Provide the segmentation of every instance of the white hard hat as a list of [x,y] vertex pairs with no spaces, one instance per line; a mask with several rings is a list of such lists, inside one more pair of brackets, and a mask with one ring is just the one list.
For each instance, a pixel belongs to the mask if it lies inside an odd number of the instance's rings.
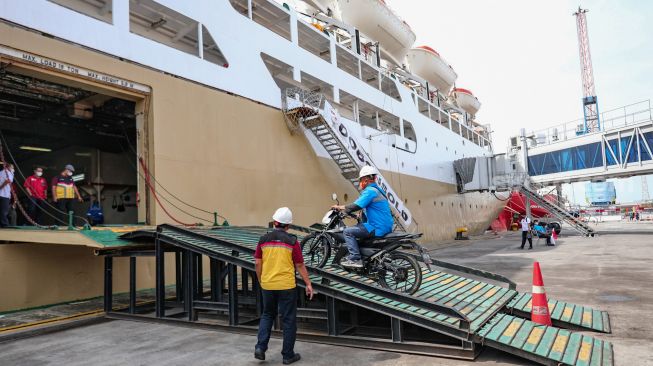
[[377,175],[378,173],[377,169],[371,166],[365,166],[361,168],[359,175],[359,179],[365,176],[373,175]]
[[273,220],[282,224],[288,224],[292,223],[292,214],[291,210],[287,207],[282,207],[278,209],[277,209],[272,217]]

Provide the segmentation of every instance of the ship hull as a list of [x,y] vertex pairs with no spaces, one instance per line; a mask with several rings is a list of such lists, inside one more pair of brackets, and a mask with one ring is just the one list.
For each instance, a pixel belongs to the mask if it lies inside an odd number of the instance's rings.
[[[27,60],[3,59],[14,67],[26,70],[35,75],[68,82],[113,95],[129,97],[136,101],[137,111],[143,118],[139,133],[139,152],[158,181],[185,201],[225,216],[232,225],[265,225],[277,207],[288,206],[293,210],[296,224],[309,225],[319,220],[331,204],[331,193],[335,192],[346,202],[352,202],[357,194],[353,187],[342,177],[333,162],[317,155],[309,142],[300,135],[290,135],[279,109],[113,57],[4,23],[0,23],[1,45],[140,83],[151,88],[149,93],[141,93],[36,65]],[[52,244],[34,244],[10,243],[0,248],[0,281],[3,285],[3,294],[0,298],[0,311],[41,305],[102,295],[102,262],[83,246],[68,247]],[[452,239],[458,226],[466,226],[472,234],[482,233],[503,207],[503,203],[487,193],[457,194],[455,185],[385,170],[385,177],[406,202],[424,235],[425,242]],[[139,219],[153,225],[173,222],[146,192],[145,183],[139,177],[138,185],[140,196]],[[145,274],[138,287],[153,286],[151,261],[144,259],[138,270]],[[194,218],[169,208],[175,218],[187,222],[197,222]],[[125,279],[115,282],[126,284]]]

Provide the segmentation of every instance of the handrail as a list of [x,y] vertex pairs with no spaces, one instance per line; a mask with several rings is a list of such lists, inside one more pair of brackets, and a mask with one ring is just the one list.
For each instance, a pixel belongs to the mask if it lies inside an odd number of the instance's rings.
[[[462,328],[469,329],[470,319],[463,313],[457,309],[445,306],[400,293],[387,289],[371,285],[346,277],[334,274],[325,270],[313,267],[307,266],[307,270],[313,274],[321,277],[324,279],[364,289],[366,291],[378,296],[382,296],[393,300],[403,302],[410,305],[429,309],[433,309],[441,314],[460,319]],[[254,253],[253,249],[194,231],[178,227],[168,224],[162,224],[157,227],[157,232],[165,236],[162,230],[167,230],[196,238],[213,242],[232,250],[245,253],[250,255]]]

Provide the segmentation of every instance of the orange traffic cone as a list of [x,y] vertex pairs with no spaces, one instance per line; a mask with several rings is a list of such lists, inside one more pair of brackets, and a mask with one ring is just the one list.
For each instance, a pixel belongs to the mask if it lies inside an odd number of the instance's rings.
[[552,324],[548,306],[548,302],[544,286],[541,272],[539,262],[534,262],[533,277],[532,302],[531,320],[536,323],[551,326]]

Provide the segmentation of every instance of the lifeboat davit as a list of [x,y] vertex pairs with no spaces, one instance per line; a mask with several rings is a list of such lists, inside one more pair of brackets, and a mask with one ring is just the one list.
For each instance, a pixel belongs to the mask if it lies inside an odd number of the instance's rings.
[[457,78],[457,75],[451,66],[433,49],[427,46],[419,46],[410,50],[407,55],[407,58],[410,69],[413,73],[425,79],[443,94],[447,96]]
[[466,112],[472,115],[476,114],[480,108],[481,104],[479,100],[474,96],[472,92],[466,89],[460,88],[455,88],[453,91],[454,100],[456,101],[456,104]]
[[387,6],[383,0],[338,0],[337,2],[341,18],[345,22],[359,29],[363,34],[380,43],[381,48],[396,64],[401,65],[409,50],[415,42],[416,36],[407,23],[402,20],[390,9]]

